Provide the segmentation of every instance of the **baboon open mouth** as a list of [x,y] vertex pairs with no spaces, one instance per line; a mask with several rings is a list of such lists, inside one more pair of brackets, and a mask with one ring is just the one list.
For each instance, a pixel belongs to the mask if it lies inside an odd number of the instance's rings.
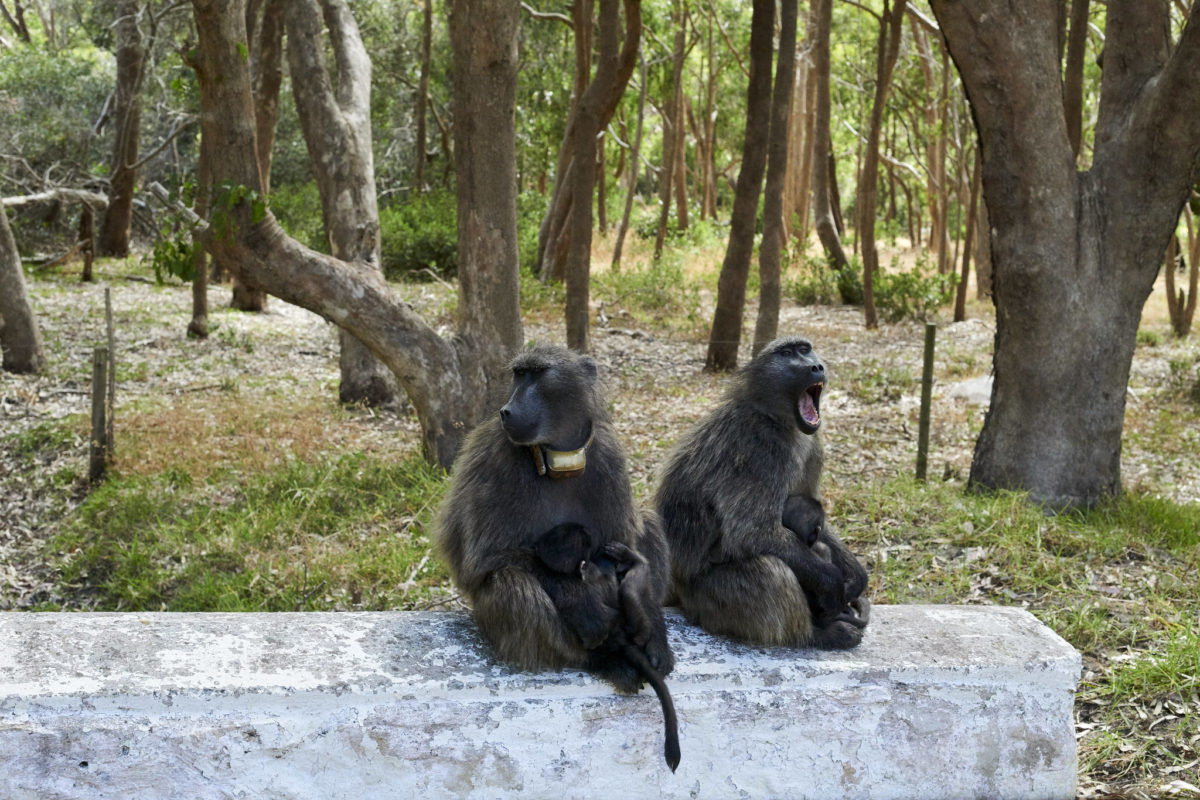
[[817,382],[806,388],[800,395],[798,405],[798,414],[803,423],[814,429],[820,425],[820,414],[819,410],[820,398],[823,388],[823,383]]

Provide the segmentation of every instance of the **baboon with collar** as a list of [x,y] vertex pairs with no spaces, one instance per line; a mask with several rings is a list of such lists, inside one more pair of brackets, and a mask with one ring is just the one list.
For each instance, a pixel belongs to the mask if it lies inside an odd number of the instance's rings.
[[[597,549],[615,541],[643,558],[638,580],[624,579],[621,603],[638,626],[629,633],[653,668],[665,676],[674,666],[661,609],[669,576],[667,549],[656,515],[634,507],[624,453],[610,421],[597,382],[595,360],[559,347],[537,346],[513,360],[510,398],[497,415],[480,423],[467,438],[454,467],[451,486],[439,512],[435,535],[436,545],[460,591],[470,600],[478,627],[501,659],[521,669],[594,668],[592,657],[576,629],[567,623],[539,579],[540,564],[533,545],[550,530],[567,523],[587,529]],[[643,676],[626,660],[601,673],[621,691],[634,692],[642,686]]]

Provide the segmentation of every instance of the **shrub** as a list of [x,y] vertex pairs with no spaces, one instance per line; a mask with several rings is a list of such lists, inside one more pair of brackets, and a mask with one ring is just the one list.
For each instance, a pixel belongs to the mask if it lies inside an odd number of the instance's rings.
[[320,193],[314,180],[303,184],[291,184],[272,188],[269,201],[272,212],[281,225],[289,235],[311,249],[328,254],[330,250],[323,220]]
[[382,245],[382,266],[385,274],[390,280],[418,278],[427,269],[440,278],[450,278],[457,274],[457,245],[456,200],[454,193],[449,191],[437,191],[421,195],[410,195],[405,201],[379,209]]
[[939,274],[930,266],[926,257],[922,256],[909,272],[880,270],[874,277],[874,300],[881,315],[886,321],[895,322],[906,319],[926,321],[934,314],[937,308],[949,302],[952,298],[959,279],[956,273]]
[[796,274],[785,279],[785,292],[801,305],[835,304],[839,302],[854,304],[862,302],[862,289],[859,269],[853,261],[848,268],[841,270],[833,269],[821,256],[805,256],[799,260]]

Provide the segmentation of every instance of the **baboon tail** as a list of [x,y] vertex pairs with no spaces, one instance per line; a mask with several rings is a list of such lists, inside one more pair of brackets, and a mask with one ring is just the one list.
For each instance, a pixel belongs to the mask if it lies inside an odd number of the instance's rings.
[[632,644],[625,644],[623,648],[625,656],[629,661],[653,688],[660,701],[663,711],[665,731],[664,756],[669,767],[674,773],[681,759],[677,718],[672,696],[660,673],[651,666],[642,650]]

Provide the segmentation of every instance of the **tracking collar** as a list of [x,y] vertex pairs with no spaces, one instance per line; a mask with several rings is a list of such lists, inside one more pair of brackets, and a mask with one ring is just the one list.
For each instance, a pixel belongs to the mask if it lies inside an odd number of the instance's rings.
[[551,450],[539,445],[530,445],[538,475],[542,476],[549,475],[552,479],[572,478],[583,474],[586,467],[586,452],[593,442],[594,436],[594,424],[586,441],[579,449],[564,451]]

